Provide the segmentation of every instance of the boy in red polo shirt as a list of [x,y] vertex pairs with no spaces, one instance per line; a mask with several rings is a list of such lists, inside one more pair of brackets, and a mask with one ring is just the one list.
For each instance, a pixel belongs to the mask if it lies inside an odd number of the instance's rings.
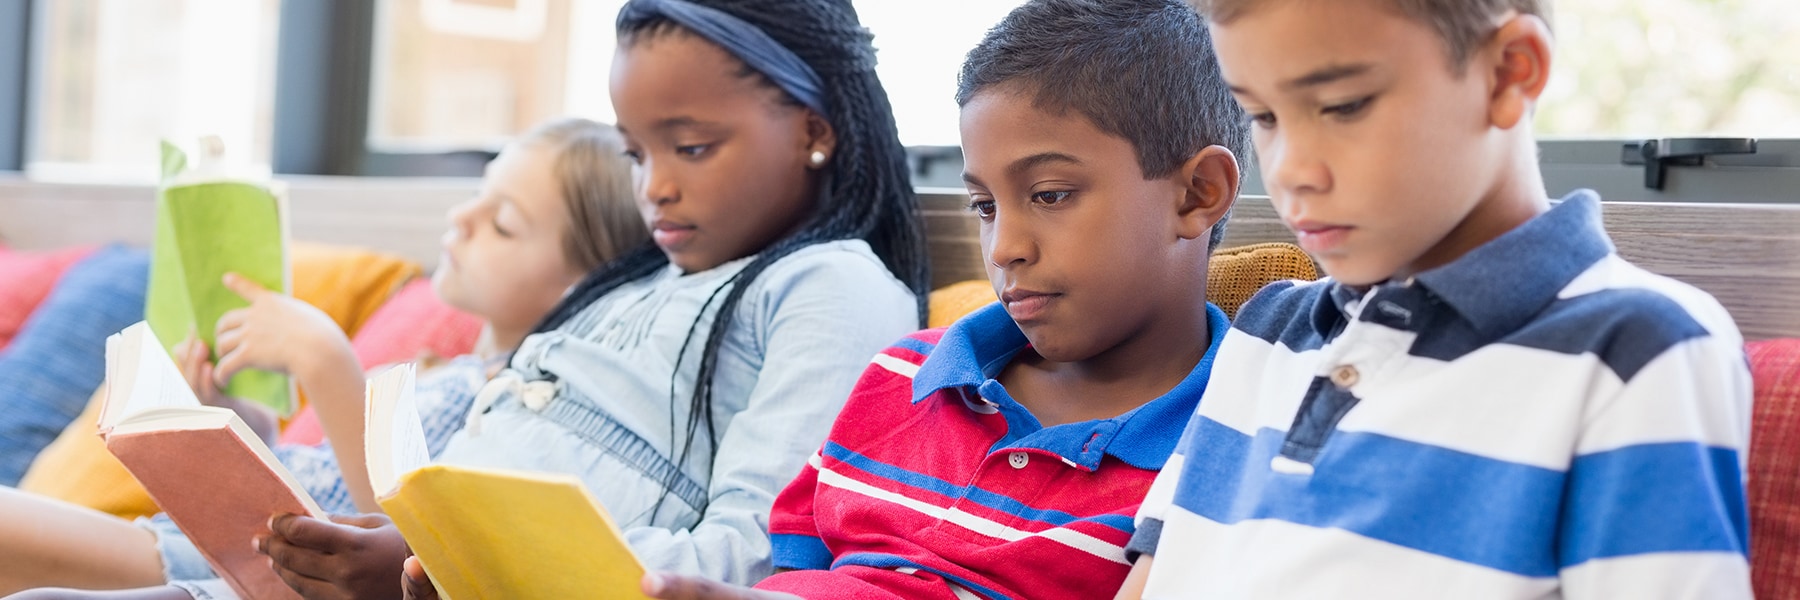
[[982,246],[990,280],[1001,300],[945,328],[911,335],[873,358],[819,453],[776,501],[770,525],[777,574],[750,590],[666,573],[646,576],[645,592],[665,598],[829,597],[862,598],[1099,598],[1112,596],[1129,570],[1124,547],[1134,531],[1132,516],[1171,451],[1206,385],[1214,352],[1229,325],[1222,311],[1205,301],[1207,262],[1238,190],[1238,157],[1248,152],[1247,124],[1220,78],[1205,25],[1182,0],[1034,0],[1011,13],[967,56],[958,92],[970,209],[980,217]]

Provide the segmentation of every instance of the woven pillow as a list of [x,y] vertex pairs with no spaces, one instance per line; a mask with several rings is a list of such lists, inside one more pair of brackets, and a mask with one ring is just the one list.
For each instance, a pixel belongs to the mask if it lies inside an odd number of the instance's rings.
[[149,257],[144,251],[121,246],[109,246],[93,252],[64,271],[49,294],[43,299],[0,355],[0,485],[17,485],[35,458],[75,418],[104,377],[105,338],[142,319]]
[[[1209,262],[1207,299],[1222,309],[1229,316],[1235,316],[1237,309],[1257,291],[1271,282],[1292,279],[1312,280],[1320,277],[1316,265],[1306,253],[1295,245],[1286,243],[1264,243],[1216,250]],[[945,327],[965,315],[996,300],[991,284],[980,279],[949,285],[932,292],[929,298],[928,328]]]
[[1320,276],[1315,263],[1304,251],[1294,244],[1284,243],[1263,243],[1216,250],[1209,264],[1207,299],[1221,308],[1228,317],[1234,318],[1239,307],[1258,291],[1272,282],[1287,280],[1315,280]]
[[38,305],[47,297],[64,271],[96,249],[92,245],[52,251],[16,251],[0,247],[0,348],[6,347]]
[[1750,342],[1746,347],[1755,388],[1749,463],[1748,494],[1750,512],[1752,576],[1755,595],[1760,598],[1800,598],[1800,338]]

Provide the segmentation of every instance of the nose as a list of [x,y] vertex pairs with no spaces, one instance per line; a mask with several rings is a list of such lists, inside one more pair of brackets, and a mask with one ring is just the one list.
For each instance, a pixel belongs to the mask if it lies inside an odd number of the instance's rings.
[[983,230],[983,240],[986,257],[991,265],[1002,270],[1006,270],[1034,262],[1037,257],[1037,248],[1029,217],[1025,214],[1009,214],[1000,208],[1000,202],[996,202],[995,214],[992,220]]
[[1330,171],[1320,156],[1317,140],[1303,132],[1297,132],[1290,128],[1277,133],[1259,150],[1259,159],[1263,161],[1265,178],[1271,189],[1290,196],[1325,193],[1331,189],[1333,183]]
[[667,166],[659,166],[657,162],[646,156],[637,170],[638,195],[640,199],[655,207],[673,202],[679,198],[679,192],[671,168]]
[[466,239],[472,231],[474,223],[474,214],[480,203],[480,198],[471,198],[448,208],[447,217],[450,225],[444,236],[446,243],[458,238]]

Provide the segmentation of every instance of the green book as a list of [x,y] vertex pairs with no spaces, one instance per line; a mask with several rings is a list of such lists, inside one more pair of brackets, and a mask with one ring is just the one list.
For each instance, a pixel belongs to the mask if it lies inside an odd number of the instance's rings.
[[[220,316],[249,304],[223,285],[223,274],[233,271],[271,290],[287,294],[289,287],[286,202],[268,183],[223,177],[205,170],[186,170],[186,159],[179,149],[167,143],[163,144],[163,182],[158,191],[155,230],[145,314],[146,321],[173,358],[173,346],[193,335],[214,349],[213,360],[217,360],[215,328]],[[292,380],[283,374],[247,369],[235,375],[224,388],[227,395],[264,404],[284,417],[291,415],[297,406]]]

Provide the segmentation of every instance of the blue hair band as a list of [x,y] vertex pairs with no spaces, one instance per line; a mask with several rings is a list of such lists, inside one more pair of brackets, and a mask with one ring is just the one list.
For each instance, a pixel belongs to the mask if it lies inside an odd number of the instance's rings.
[[630,0],[620,10],[616,25],[621,32],[636,24],[657,17],[667,18],[718,45],[753,69],[768,77],[775,85],[804,105],[827,117],[822,77],[797,55],[756,26],[723,11],[684,0]]

